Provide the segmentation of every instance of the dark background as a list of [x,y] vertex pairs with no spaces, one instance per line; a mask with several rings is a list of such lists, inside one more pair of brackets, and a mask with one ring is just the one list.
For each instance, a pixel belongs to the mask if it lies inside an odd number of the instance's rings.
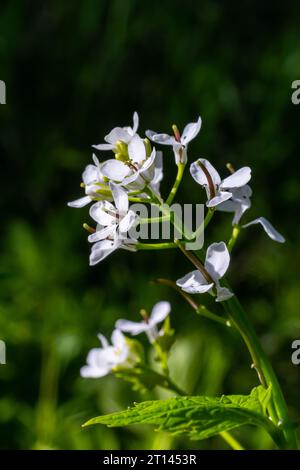
[[[257,382],[246,350],[237,336],[194,315],[186,304],[166,288],[148,284],[155,277],[179,278],[191,268],[176,251],[132,254],[120,251],[95,268],[88,267],[89,247],[81,224],[89,220],[87,208],[80,210],[67,208],[66,202],[80,196],[81,171],[91,160],[91,144],[101,143],[105,134],[115,125],[130,125],[133,111],[139,111],[142,132],[148,128],[167,131],[174,122],[181,128],[200,114],[203,119],[202,131],[190,147],[189,160],[205,156],[225,173],[225,164],[229,161],[237,168],[246,164],[252,167],[253,209],[245,217],[245,222],[263,214],[287,237],[287,244],[280,245],[270,241],[259,227],[252,227],[243,234],[235,250],[229,276],[257,330],[282,384],[292,416],[299,419],[300,368],[291,363],[291,342],[300,336],[299,292],[300,232],[298,219],[300,191],[299,178],[300,108],[291,103],[291,82],[300,78],[300,2],[173,1],[101,0],[40,2],[12,0],[0,6],[0,77],[7,85],[7,104],[0,106],[1,199],[0,336],[7,343],[7,365],[0,367],[0,447],[22,449],[227,448],[219,437],[202,442],[191,442],[154,433],[147,427],[112,430],[101,426],[81,431],[80,425],[87,419],[98,414],[125,408],[134,401],[166,396],[163,392],[141,396],[113,377],[97,380],[81,379],[78,373],[88,350],[98,344],[96,334],[100,331],[109,336],[116,318],[136,318],[141,307],[151,308],[156,300],[167,299],[172,302],[172,322],[178,333],[171,361],[174,378],[190,392],[198,394],[247,393]],[[235,433],[247,448],[269,448],[272,444],[263,431],[246,428]],[[206,234],[207,241],[229,239],[231,217],[218,213]],[[183,202],[202,202],[204,195],[187,174],[179,195]],[[175,170],[171,153],[165,151],[165,194],[174,178]],[[220,307],[210,302],[210,307],[220,314]]]

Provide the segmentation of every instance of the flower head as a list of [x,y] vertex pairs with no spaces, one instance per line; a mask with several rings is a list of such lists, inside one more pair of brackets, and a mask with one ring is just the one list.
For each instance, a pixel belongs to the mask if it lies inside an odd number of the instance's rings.
[[171,145],[174,151],[176,164],[183,163],[187,163],[187,149],[189,142],[195,138],[198,134],[201,128],[202,121],[200,116],[196,122],[187,124],[184,129],[181,136],[175,124],[173,127],[174,135],[171,135],[163,133],[160,134],[150,130],[146,131],[147,137],[155,143],[158,143],[164,145]]
[[87,358],[87,365],[81,368],[80,372],[82,377],[97,378],[102,377],[113,371],[116,366],[130,367],[132,364],[132,360],[131,353],[126,341],[126,338],[121,331],[115,329],[112,334],[111,341],[111,345],[102,334],[97,335],[100,341],[102,346],[101,348],[94,348],[89,351]]
[[206,253],[206,257],[204,266],[208,275],[206,278],[204,274],[197,270],[193,271],[176,281],[176,284],[184,291],[192,294],[209,292],[213,294],[213,290],[215,287],[217,295],[215,301],[223,301],[229,299],[233,295],[227,288],[221,287],[219,281],[225,274],[229,266],[230,260],[230,256],[226,245],[223,241],[218,243],[214,243],[209,246]]
[[100,201],[92,205],[90,209],[90,215],[98,224],[95,232],[89,235],[88,239],[91,243],[95,243],[92,248],[90,259],[90,265],[96,264],[105,258],[114,251],[119,248],[134,249],[135,240],[126,237],[128,232],[136,222],[137,216],[135,212],[129,209],[129,205],[127,192],[122,187],[110,182],[109,186],[113,196],[114,204],[107,201]]
[[215,207],[231,198],[236,188],[241,188],[245,186],[251,178],[251,169],[248,167],[244,167],[234,172],[234,173],[222,180],[216,169],[212,166],[208,160],[204,159],[199,159],[190,165],[190,172],[194,180],[203,187],[205,188],[208,200],[206,204],[209,207]]
[[137,335],[143,332],[147,334],[149,340],[152,344],[155,341],[159,334],[157,327],[157,325],[163,321],[169,314],[171,310],[171,306],[169,302],[165,301],[162,301],[155,304],[150,315],[151,316],[143,315],[144,319],[140,322],[135,322],[127,320],[121,319],[117,321],[115,326],[122,331],[130,333],[133,335]]
[[[107,190],[109,189],[107,184],[104,180],[104,177],[100,169],[100,164],[98,158],[93,154],[92,159],[93,157],[94,164],[87,165],[82,175],[83,185],[85,190],[86,196],[70,202],[68,204],[69,207],[79,208],[83,207],[88,204],[93,200],[107,198]],[[101,189],[103,193],[101,195]],[[105,191],[105,195],[103,194]]]

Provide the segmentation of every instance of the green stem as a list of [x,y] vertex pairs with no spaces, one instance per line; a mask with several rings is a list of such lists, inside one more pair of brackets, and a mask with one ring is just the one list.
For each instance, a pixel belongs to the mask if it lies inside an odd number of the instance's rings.
[[220,433],[220,435],[229,445],[233,450],[245,450],[239,442],[227,431],[224,431]]
[[204,221],[193,234],[194,238],[196,238],[200,236],[206,228],[211,220],[215,212],[214,208],[209,208],[205,217]]
[[174,198],[177,192],[183,177],[184,171],[186,164],[182,163],[179,163],[178,166],[176,178],[172,188],[166,201],[167,206],[168,205],[171,205]]
[[151,204],[152,203],[151,199],[135,197],[128,197],[128,199],[130,202],[139,203],[143,203],[148,204],[146,203],[150,204],[149,203]]
[[138,250],[160,250],[177,248],[177,247],[176,243],[170,242],[166,242],[164,243],[138,243],[135,245]]
[[138,222],[139,224],[140,225],[148,223],[160,223],[165,221],[169,221],[170,219],[170,215],[166,215],[164,216],[144,218],[139,218]]
[[286,403],[277,378],[271,365],[269,360],[266,355],[247,316],[238,300],[236,296],[233,297],[224,302],[225,309],[232,323],[240,333],[250,353],[255,368],[263,385],[266,387],[271,386],[272,390],[272,405],[269,409],[270,415],[275,425],[281,429],[285,439],[285,448],[290,449],[297,449],[297,444],[295,431],[289,417]]
[[231,237],[228,242],[227,247],[229,251],[230,252],[231,252],[239,236],[241,228],[239,225],[234,225],[232,231]]
[[198,314],[204,317],[226,326],[229,327],[231,326],[230,321],[219,316],[215,314],[206,308],[206,306],[197,303],[188,293],[184,292],[181,288],[177,286],[175,282],[168,279],[160,278],[153,282],[160,284],[165,285],[172,288],[178,292],[187,302],[195,311]]

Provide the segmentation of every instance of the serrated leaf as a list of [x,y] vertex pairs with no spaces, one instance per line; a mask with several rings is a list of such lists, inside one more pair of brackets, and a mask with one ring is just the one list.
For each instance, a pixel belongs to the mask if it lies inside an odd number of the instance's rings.
[[264,413],[265,403],[269,395],[269,391],[260,386],[252,390],[249,396],[235,395],[216,397],[180,397],[164,400],[148,401],[137,404],[133,407],[123,411],[91,419],[83,426],[88,426],[96,424],[104,424],[110,427],[117,427],[135,424],[151,424],[156,426],[158,431],[165,431],[175,435],[185,435],[194,440],[201,440],[243,425],[250,424],[265,427],[270,434],[274,432],[272,424]]

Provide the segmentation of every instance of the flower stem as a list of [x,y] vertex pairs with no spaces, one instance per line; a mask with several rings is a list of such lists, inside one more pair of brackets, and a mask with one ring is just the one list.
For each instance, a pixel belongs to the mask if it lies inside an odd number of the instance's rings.
[[194,238],[196,238],[200,236],[206,228],[211,220],[215,212],[214,208],[209,208],[203,222],[193,234]]
[[228,242],[227,245],[227,249],[228,247],[229,252],[231,252],[239,236],[241,228],[239,225],[234,225],[232,231],[231,237]]
[[220,435],[229,445],[233,450],[245,450],[239,442],[227,431],[224,431],[220,433]]
[[261,383],[266,387],[271,386],[272,390],[272,394],[271,405],[268,409],[274,425],[281,428],[285,440],[284,447],[287,449],[297,449],[297,444],[295,431],[289,417],[286,403],[277,378],[274,372],[269,360],[266,355],[247,316],[238,300],[236,296],[233,297],[224,302],[225,309],[232,323],[240,333],[248,349],[253,361],[253,366],[256,370],[259,376]]
[[135,245],[138,250],[160,250],[177,248],[177,247],[176,243],[170,242],[166,242],[164,243],[138,243]]
[[183,177],[184,171],[186,164],[184,163],[180,163],[179,162],[178,167],[176,178],[172,188],[166,201],[166,204],[169,205],[171,204],[178,190],[178,189]]
[[184,292],[181,288],[176,285],[176,283],[168,279],[160,278],[152,282],[160,284],[169,286],[178,292],[187,302],[195,311],[199,315],[214,321],[222,324],[228,327],[232,326],[231,325],[230,321],[219,316],[215,314],[206,308],[206,306],[197,303],[188,293]]

